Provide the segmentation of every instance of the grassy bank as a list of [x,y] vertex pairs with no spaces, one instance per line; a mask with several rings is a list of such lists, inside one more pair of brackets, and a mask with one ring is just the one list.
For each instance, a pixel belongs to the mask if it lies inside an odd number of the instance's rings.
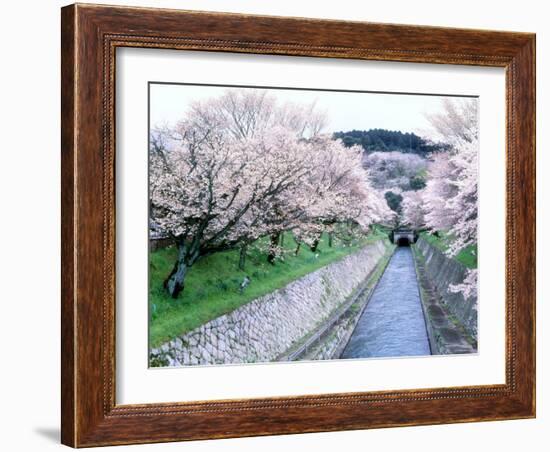
[[[356,251],[367,244],[386,238],[386,231],[376,228],[373,233],[366,237],[347,245],[335,240],[332,247],[328,246],[328,236],[323,236],[315,253],[303,245],[297,256],[293,254],[296,246],[291,234],[285,234],[283,245],[286,251],[283,260],[277,260],[275,265],[269,264],[266,259],[266,253],[262,250],[265,239],[249,247],[244,271],[238,269],[239,252],[235,250],[215,254],[201,259],[190,270],[185,282],[185,289],[176,300],[169,297],[163,287],[163,281],[170,272],[176,257],[177,250],[173,247],[152,252],[150,256],[149,298],[151,318],[149,332],[150,345],[154,347],[195,328],[210,320],[227,313],[254,299],[274,291],[299,278]],[[250,283],[243,293],[239,293],[239,287],[245,276],[250,277]]]
[[[461,250],[454,258],[457,261],[463,264],[468,268],[473,269],[477,268],[477,246],[471,245]],[[447,235],[440,233],[440,237],[437,237],[427,232],[421,232],[420,235],[422,237],[429,243],[441,250],[445,252],[449,248],[450,239]]]

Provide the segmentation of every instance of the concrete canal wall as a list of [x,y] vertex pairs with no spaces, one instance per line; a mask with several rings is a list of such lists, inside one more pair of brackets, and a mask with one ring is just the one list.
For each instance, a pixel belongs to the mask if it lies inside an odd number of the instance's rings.
[[386,252],[389,241],[377,241],[342,259],[305,276],[276,291],[254,300],[230,313],[215,319],[194,330],[174,339],[151,351],[151,360],[165,366],[219,364],[275,361],[281,358],[288,351],[298,346],[313,331],[325,323],[361,286]]
[[447,256],[440,250],[427,242],[424,238],[420,237],[415,245],[424,258],[425,269],[427,276],[442,298],[445,305],[452,314],[462,325],[471,336],[477,337],[477,296],[466,300],[461,293],[455,293],[450,291],[449,286],[455,284],[459,284],[463,282],[467,272],[467,268],[463,265],[455,260]]

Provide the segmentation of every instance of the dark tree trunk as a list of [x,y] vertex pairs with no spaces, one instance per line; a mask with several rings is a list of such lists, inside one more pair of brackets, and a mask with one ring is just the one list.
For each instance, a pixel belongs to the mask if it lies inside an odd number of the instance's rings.
[[170,274],[164,282],[164,287],[172,298],[176,299],[183,290],[185,285],[185,278],[189,269],[196,261],[198,256],[198,252],[191,252],[186,244],[178,243],[178,255],[177,260]]
[[247,244],[241,245],[239,257],[239,262],[238,266],[239,270],[240,270],[244,271],[245,267],[246,256],[247,248]]
[[277,248],[279,244],[280,232],[276,232],[271,235],[270,240],[270,247],[268,256],[267,261],[271,264],[273,265],[277,256]]
[[310,247],[310,248],[312,252],[316,252],[319,244],[319,239],[315,239]]
[[301,247],[301,243],[299,242],[297,245],[296,250],[295,248],[295,253],[294,253],[296,257],[298,255]]
[[333,246],[333,235],[334,234],[330,233],[328,235],[328,246],[331,247]]

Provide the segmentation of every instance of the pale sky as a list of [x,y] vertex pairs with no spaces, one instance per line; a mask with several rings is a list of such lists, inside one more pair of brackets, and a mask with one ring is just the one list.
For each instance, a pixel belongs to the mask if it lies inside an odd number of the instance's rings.
[[[430,127],[425,115],[437,112],[441,109],[441,101],[445,96],[409,94],[368,93],[360,92],[299,90],[269,88],[270,94],[276,97],[281,104],[288,102],[303,104],[310,104],[315,100],[318,110],[327,111],[329,122],[324,132],[359,130],[378,128],[420,133]],[[213,86],[162,84],[151,83],[150,88],[150,126],[173,125],[185,116],[190,101],[220,96],[229,89],[254,89],[252,88],[232,88]]]

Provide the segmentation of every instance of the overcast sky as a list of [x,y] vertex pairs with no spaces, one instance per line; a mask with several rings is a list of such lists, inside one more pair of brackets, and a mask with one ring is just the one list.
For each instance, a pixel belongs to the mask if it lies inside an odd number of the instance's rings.
[[[426,119],[426,114],[434,113],[440,110],[443,96],[408,94],[400,94],[318,91],[283,89],[268,89],[281,103],[289,102],[308,104],[314,101],[319,109],[328,112],[329,122],[325,132],[346,131],[354,129],[365,130],[376,128],[420,133],[430,127]],[[220,96],[229,89],[253,89],[251,88],[234,88],[191,85],[165,84],[150,84],[150,127],[174,124],[185,116],[190,101]]]

